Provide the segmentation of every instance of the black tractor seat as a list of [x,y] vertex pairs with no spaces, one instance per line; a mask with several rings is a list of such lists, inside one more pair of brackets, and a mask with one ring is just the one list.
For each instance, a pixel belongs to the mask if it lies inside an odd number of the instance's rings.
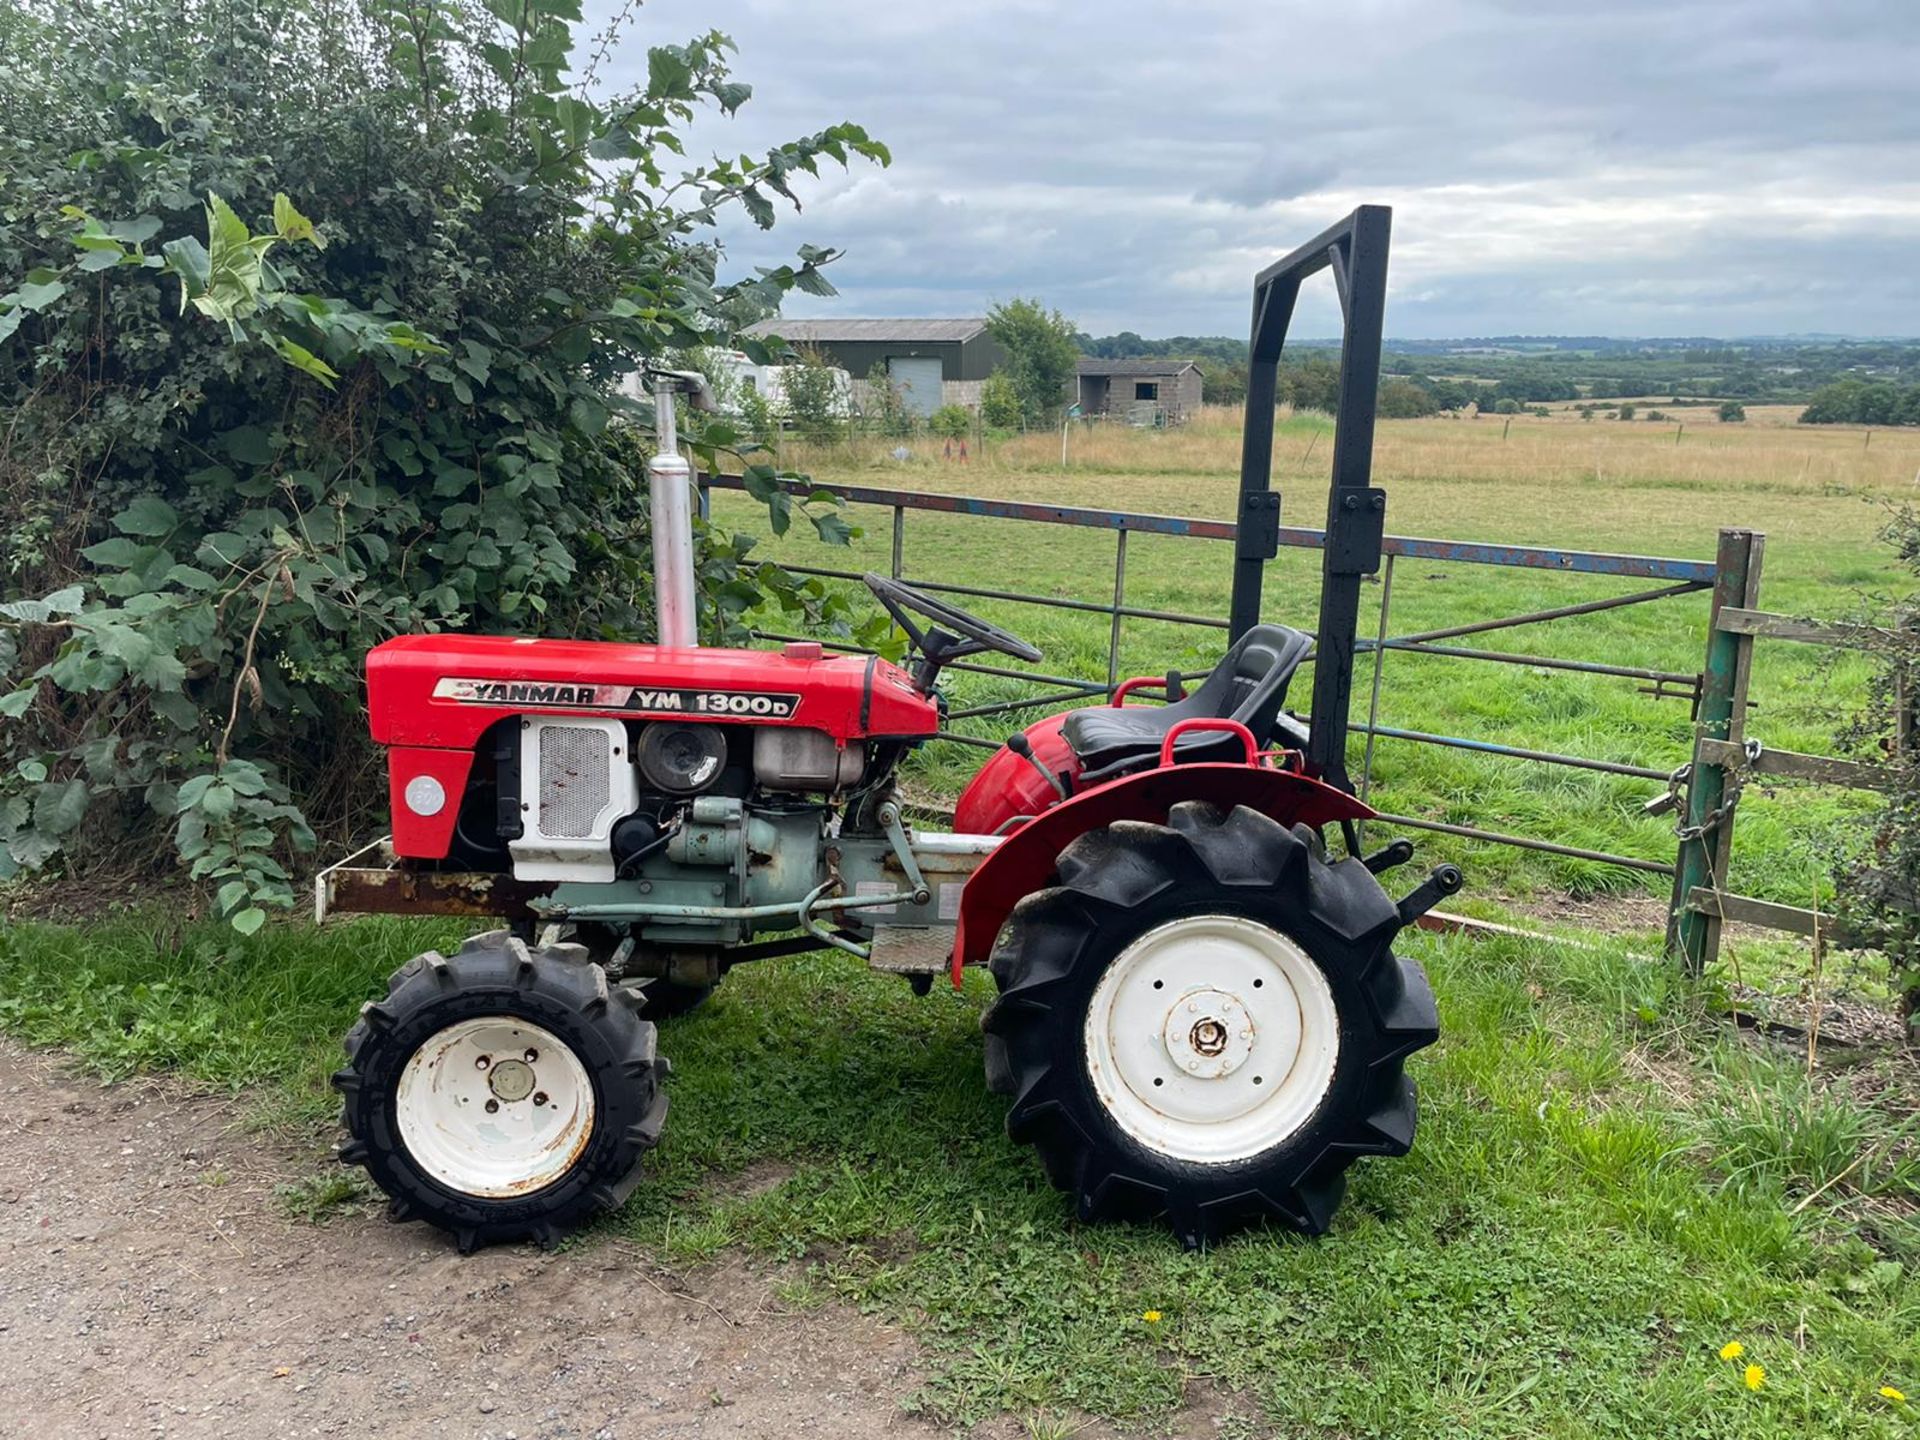
[[[1281,625],[1257,625],[1237,639],[1206,679],[1184,699],[1162,706],[1103,706],[1077,710],[1068,715],[1060,731],[1082,765],[1081,784],[1094,784],[1156,764],[1167,732],[1180,720],[1199,717],[1232,719],[1247,727],[1261,748],[1269,748],[1277,729],[1284,748],[1305,748],[1307,727],[1281,711],[1288,683],[1313,643],[1313,636]],[[1202,731],[1181,735],[1175,746],[1175,762],[1232,761],[1245,757],[1240,738],[1226,731]]]

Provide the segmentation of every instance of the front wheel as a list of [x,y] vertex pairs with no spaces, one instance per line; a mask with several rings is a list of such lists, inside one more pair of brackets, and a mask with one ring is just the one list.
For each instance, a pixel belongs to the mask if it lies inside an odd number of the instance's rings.
[[350,1062],[332,1078],[345,1097],[342,1161],[363,1166],[389,1197],[393,1219],[425,1219],[451,1232],[464,1253],[484,1244],[527,1238],[551,1245],[567,1229],[622,1202],[638,1181],[641,1156],[657,1142],[668,1106],[658,1082],[667,1067],[655,1057],[655,1027],[638,1017],[639,997],[609,986],[601,967],[586,962],[577,946],[534,950],[501,930],[469,940],[450,958],[430,951],[394,972],[385,999],[368,1005],[344,1042]]
[[1415,1088],[1403,1072],[1404,1057],[1437,1038],[1437,1012],[1422,970],[1390,952],[1400,915],[1358,861],[1328,864],[1313,833],[1252,811],[1187,802],[1176,807],[1164,825],[1122,821],[1077,838],[1057,860],[1057,883],[1022,900],[998,940],[990,964],[1001,994],[984,1018],[989,1087],[1012,1096],[1008,1134],[1034,1145],[1053,1184],[1074,1195],[1083,1220],[1164,1213],[1184,1242],[1196,1247],[1237,1224],[1266,1217],[1311,1234],[1326,1229],[1343,1195],[1346,1169],[1362,1154],[1400,1155],[1410,1148],[1415,1124]]

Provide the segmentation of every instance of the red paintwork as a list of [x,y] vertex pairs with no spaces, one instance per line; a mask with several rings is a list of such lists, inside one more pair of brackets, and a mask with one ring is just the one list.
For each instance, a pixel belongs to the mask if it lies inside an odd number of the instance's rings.
[[1315,827],[1333,822],[1371,818],[1375,812],[1347,792],[1293,771],[1230,763],[1192,763],[1147,771],[1101,784],[1055,806],[1012,833],[972,874],[963,890],[950,974],[957,989],[963,965],[984,963],[1001,928],[1017,902],[1046,882],[1061,851],[1079,834],[1122,820],[1163,821],[1174,805],[1187,800],[1205,801],[1227,808],[1242,804],[1288,824],[1303,823]]
[[[954,828],[957,833],[992,835],[1014,817],[1033,816],[1061,803],[1055,791],[1027,760],[1003,747],[990,757],[959,797],[955,809]],[[1043,718],[1025,730],[1033,757],[1050,771],[1076,781],[1081,771],[1080,763],[1060,731],[1070,711]]]
[[1180,719],[1167,732],[1162,743],[1158,764],[1163,767],[1173,764],[1176,742],[1185,733],[1204,731],[1223,731],[1237,736],[1243,742],[1245,759],[1248,764],[1258,764],[1259,746],[1249,727],[1228,717],[1203,717]]
[[[474,750],[445,750],[395,746],[388,750],[389,794],[393,844],[396,855],[421,859],[443,859],[448,854],[458,813],[474,758]],[[448,799],[435,816],[420,817],[407,808],[403,796],[408,781],[425,774],[439,781]]]
[[1110,700],[1111,708],[1121,708],[1124,704],[1126,697],[1135,690],[1154,689],[1165,687],[1168,683],[1166,677],[1136,676],[1123,681],[1113,690]]
[[[845,745],[873,737],[914,738],[932,735],[939,728],[937,707],[914,689],[905,671],[881,659],[821,655],[816,647],[794,647],[791,653],[714,649],[680,649],[625,643],[423,634],[385,642],[367,655],[367,679],[372,738],[389,749],[389,788],[395,853],[413,859],[445,858],[479,738],[495,721],[526,714],[612,715],[640,719],[668,716],[722,724],[806,726],[823,731]],[[588,703],[509,698],[476,700],[436,696],[436,686],[448,679],[596,688]],[[657,692],[723,693],[734,699],[768,696],[799,697],[790,714],[700,712],[687,708],[649,708]],[[417,817],[403,803],[406,782],[421,774],[433,775],[447,791],[447,804],[433,817]],[[643,692],[636,705],[628,692]]]
[[[860,656],[797,658],[769,651],[670,648],[628,643],[420,634],[387,641],[368,654],[367,675],[372,737],[379,744],[470,750],[490,724],[509,716],[532,713],[602,714],[641,718],[665,716],[723,723],[804,726],[822,730],[842,742],[875,737],[924,737],[938,730],[937,707],[913,689],[907,673],[888,662]],[[791,716],[705,714],[617,705],[552,705],[526,702],[474,703],[433,697],[437,681],[452,679],[632,687],[638,689],[798,695],[799,703]],[[870,702],[865,699],[872,665]]]

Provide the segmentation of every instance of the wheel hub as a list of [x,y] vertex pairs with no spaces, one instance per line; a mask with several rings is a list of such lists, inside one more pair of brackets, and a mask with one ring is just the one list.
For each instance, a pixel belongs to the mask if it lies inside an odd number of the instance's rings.
[[1235,996],[1209,986],[1185,992],[1168,1011],[1161,1038],[1168,1057],[1175,1066],[1196,1078],[1223,1078],[1240,1068],[1253,1053],[1255,1036],[1253,1020],[1245,1005]]
[[1332,1084],[1338,1049],[1338,1018],[1328,981],[1304,950],[1283,933],[1240,915],[1203,914],[1170,921],[1137,938],[1108,964],[1089,1004],[1085,1024],[1086,1063],[1097,1098],[1125,1132],[1155,1151],[1200,1164],[1243,1160],[1282,1142],[1309,1119]]
[[488,1084],[494,1096],[509,1103],[521,1101],[533,1092],[535,1081],[534,1070],[521,1060],[507,1060],[491,1066],[488,1075]]

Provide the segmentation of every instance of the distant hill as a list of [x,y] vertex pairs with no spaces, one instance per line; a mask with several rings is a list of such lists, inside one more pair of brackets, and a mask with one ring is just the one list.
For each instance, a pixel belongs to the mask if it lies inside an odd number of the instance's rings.
[[[1383,374],[1430,384],[1436,379],[1499,386],[1504,394],[1541,399],[1663,395],[1678,399],[1733,399],[1763,403],[1805,403],[1821,386],[1844,380],[1910,386],[1920,382],[1920,339],[1810,335],[1725,338],[1501,335],[1428,340],[1390,339],[1384,345]],[[1209,378],[1209,399],[1235,400],[1243,393],[1247,348],[1244,339],[1221,336],[1147,338],[1131,331],[1111,336],[1077,336],[1083,354],[1104,359],[1176,357],[1198,361]],[[1338,347],[1338,339],[1290,339],[1288,350],[1306,364]]]

